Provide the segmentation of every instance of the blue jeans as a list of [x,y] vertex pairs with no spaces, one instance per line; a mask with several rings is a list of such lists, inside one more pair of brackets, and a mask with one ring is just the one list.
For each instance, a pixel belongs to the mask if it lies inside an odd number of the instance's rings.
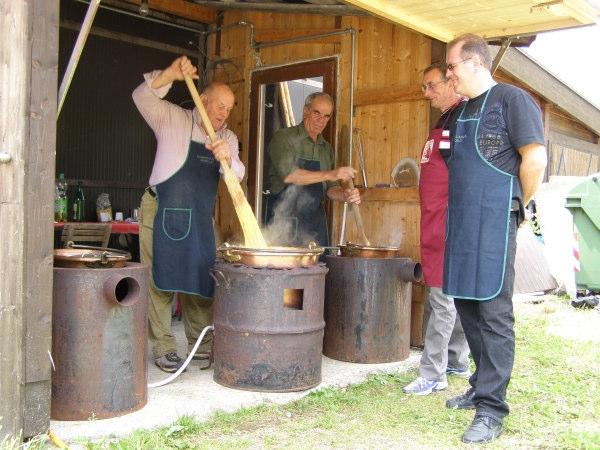
[[506,391],[512,372],[515,351],[514,318],[512,300],[514,280],[514,263],[516,247],[516,234],[518,226],[518,214],[511,212],[506,265],[502,290],[497,297],[486,301],[477,301],[455,298],[455,306],[458,313],[475,363],[476,369],[469,381],[475,392],[474,400],[477,414],[488,416],[500,421],[509,413],[509,408],[506,402]]

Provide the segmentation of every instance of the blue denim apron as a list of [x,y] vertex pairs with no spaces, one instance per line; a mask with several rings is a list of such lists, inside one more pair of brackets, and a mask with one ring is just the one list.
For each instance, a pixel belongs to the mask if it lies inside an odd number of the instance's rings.
[[212,216],[219,179],[220,164],[205,146],[190,139],[187,158],[183,166],[167,180],[156,185],[158,208],[154,221],[153,238],[153,276],[156,287],[161,290],[181,292],[209,297],[213,296],[214,284],[208,270],[213,266],[215,259],[215,243]]
[[[274,243],[278,245],[305,246],[311,241],[323,246],[328,246],[329,244],[326,215],[323,203],[325,193],[322,182],[306,185],[298,185],[290,184],[277,194],[273,194],[269,196],[266,207],[267,222],[273,221],[275,209],[280,203],[285,202],[286,206],[285,210],[278,211],[277,221],[290,221],[291,234],[285,242]],[[304,170],[315,171],[321,170],[320,161],[300,158],[296,162],[297,167]]]
[[477,139],[479,125],[491,88],[486,95],[478,117],[463,119],[465,104],[457,121],[456,130],[453,140],[452,154],[448,162],[449,170],[449,194],[443,292],[449,296],[462,299],[489,300],[497,296],[502,288],[506,262],[512,194],[520,191],[518,178],[495,167],[488,162],[479,151]]

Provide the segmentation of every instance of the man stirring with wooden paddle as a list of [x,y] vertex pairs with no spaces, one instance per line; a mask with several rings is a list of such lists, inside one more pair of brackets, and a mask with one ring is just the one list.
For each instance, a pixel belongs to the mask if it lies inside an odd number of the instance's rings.
[[[144,74],[145,81],[133,91],[133,99],[138,109],[155,134],[157,141],[157,149],[149,184],[141,200],[140,217],[140,246],[141,262],[151,267],[149,314],[149,333],[156,365],[165,372],[175,372],[183,363],[176,350],[176,341],[171,329],[171,306],[174,292],[179,293],[186,336],[190,349],[203,328],[212,323],[212,298],[214,286],[208,271],[215,261],[215,242],[212,219],[220,172],[220,160],[225,160],[239,179],[243,179],[245,168],[239,157],[238,140],[235,134],[227,128],[226,121],[235,102],[231,89],[225,83],[213,82],[205,89],[200,97],[218,139],[212,145],[196,109],[188,110],[164,100],[174,81],[183,81],[185,76],[198,80],[197,70],[186,56],[180,56],[163,70]],[[210,347],[210,338],[205,338],[195,359],[207,358]]]
[[278,230],[280,235],[278,244],[305,246],[310,241],[314,241],[321,245],[328,246],[329,241],[325,211],[323,204],[326,196],[333,200],[360,204],[360,195],[358,189],[343,189],[336,181],[350,181],[356,174],[356,170],[351,167],[342,167],[334,168],[334,155],[331,145],[323,138],[322,133],[330,119],[334,108],[333,99],[327,93],[318,92],[310,94],[306,99],[303,112],[303,122],[299,125],[278,130],[273,137],[267,149],[269,163],[268,185],[271,192],[266,205],[266,222],[275,223],[285,231]]

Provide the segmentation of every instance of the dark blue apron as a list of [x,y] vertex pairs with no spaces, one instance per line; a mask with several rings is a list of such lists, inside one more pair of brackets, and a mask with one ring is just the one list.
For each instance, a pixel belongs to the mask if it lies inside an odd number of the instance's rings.
[[450,176],[449,181],[449,194],[443,292],[449,296],[462,299],[489,300],[497,296],[502,288],[506,263],[512,196],[520,190],[518,178],[494,167],[481,155],[477,142],[477,134],[480,121],[491,89],[486,94],[478,118],[463,119],[465,104],[457,121],[456,130],[453,140],[452,154],[448,162]]
[[215,242],[212,221],[212,216],[219,179],[220,164],[205,146],[190,139],[187,158],[183,166],[167,180],[156,185],[158,208],[154,221],[153,238],[153,276],[156,287],[161,290],[181,292],[209,297],[213,296],[214,284],[208,270],[213,266],[215,259]]
[[[285,203],[285,210],[277,210],[277,221],[289,221],[289,228],[291,233],[286,242],[277,242],[276,245],[305,246],[311,241],[323,246],[329,246],[326,214],[323,204],[325,193],[322,182],[306,185],[298,185],[290,184],[277,194],[271,194],[268,198],[266,208],[267,223],[273,221],[275,210],[278,205]],[[320,161],[299,158],[296,163],[299,169],[313,171],[321,171]]]

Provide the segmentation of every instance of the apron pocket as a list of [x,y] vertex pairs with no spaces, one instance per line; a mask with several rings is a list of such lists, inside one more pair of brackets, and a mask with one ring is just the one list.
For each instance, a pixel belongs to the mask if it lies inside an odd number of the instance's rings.
[[191,217],[192,209],[174,208],[164,208],[162,224],[164,233],[169,239],[177,241],[185,239],[189,235],[191,227]]

